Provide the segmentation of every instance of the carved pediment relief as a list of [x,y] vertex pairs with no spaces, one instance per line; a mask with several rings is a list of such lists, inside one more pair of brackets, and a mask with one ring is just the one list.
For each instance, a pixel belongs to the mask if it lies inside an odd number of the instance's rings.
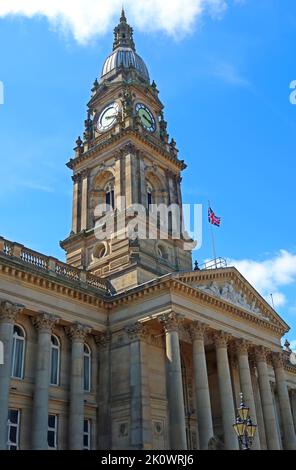
[[264,316],[259,307],[256,299],[251,301],[248,298],[246,294],[241,291],[236,289],[232,280],[223,284],[219,284],[214,281],[208,284],[204,285],[194,285],[194,287],[207,293],[227,301],[239,307],[243,308],[260,317],[265,320],[270,321],[268,317]]

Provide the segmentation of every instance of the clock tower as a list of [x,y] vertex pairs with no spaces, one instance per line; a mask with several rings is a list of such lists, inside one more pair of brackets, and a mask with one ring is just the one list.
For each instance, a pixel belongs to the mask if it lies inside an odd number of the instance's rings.
[[[179,209],[179,221],[182,225],[181,171],[186,168],[184,161],[179,159],[175,141],[169,139],[163,108],[155,82],[150,80],[148,70],[142,58],[137,54],[133,37],[133,30],[127,21],[123,10],[120,21],[114,30],[113,50],[104,63],[100,79],[96,79],[93,85],[91,98],[88,104],[83,139],[79,137],[76,142],[75,154],[66,165],[73,171],[73,196],[72,227],[69,237],[60,243],[67,253],[67,263],[76,267],[84,268],[101,277],[108,278],[115,291],[121,291],[174,271],[188,271],[192,269],[191,252],[185,249],[184,235],[175,236],[172,212],[157,212],[157,207],[165,208],[174,207]],[[105,238],[97,237],[98,230],[110,220],[114,223],[114,227]],[[133,236],[117,222],[125,220],[125,225],[141,226],[141,235]],[[155,220],[155,226],[151,233],[149,220]],[[106,205],[105,210],[99,210]]]

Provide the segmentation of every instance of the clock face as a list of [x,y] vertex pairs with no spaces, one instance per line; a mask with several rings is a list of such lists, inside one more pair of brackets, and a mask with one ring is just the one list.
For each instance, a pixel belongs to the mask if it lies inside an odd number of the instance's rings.
[[144,128],[150,132],[154,132],[156,129],[156,125],[155,120],[151,112],[144,104],[140,103],[139,102],[136,106],[136,111],[138,114],[140,118],[142,124]]
[[114,102],[105,107],[100,114],[97,123],[97,130],[101,132],[105,131],[112,127],[114,124],[116,120],[119,110],[119,105],[115,102]]

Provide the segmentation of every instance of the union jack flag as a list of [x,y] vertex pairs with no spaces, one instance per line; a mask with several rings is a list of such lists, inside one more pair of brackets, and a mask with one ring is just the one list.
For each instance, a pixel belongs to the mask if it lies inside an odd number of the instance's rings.
[[209,207],[208,212],[208,219],[209,223],[218,227],[220,227],[221,221],[221,217],[216,216],[211,207]]

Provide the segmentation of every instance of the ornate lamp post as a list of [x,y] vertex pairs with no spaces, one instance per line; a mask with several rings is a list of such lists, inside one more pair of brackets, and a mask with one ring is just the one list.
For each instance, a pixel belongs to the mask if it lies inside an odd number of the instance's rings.
[[240,396],[241,401],[240,406],[238,409],[238,414],[236,419],[236,423],[233,426],[238,438],[241,450],[250,450],[256,431],[257,425],[253,424],[250,416],[249,415],[249,409],[245,405],[242,392]]

